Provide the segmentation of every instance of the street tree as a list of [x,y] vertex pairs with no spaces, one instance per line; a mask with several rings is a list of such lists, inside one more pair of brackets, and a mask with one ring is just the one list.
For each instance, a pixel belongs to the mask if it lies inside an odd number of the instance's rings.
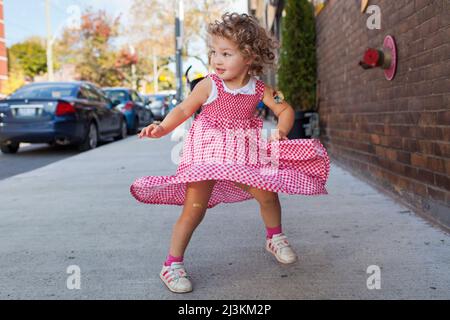
[[[139,55],[151,60],[154,55],[158,56],[158,69],[162,67],[167,63],[169,58],[175,56],[175,32],[174,28],[175,18],[175,10],[177,7],[177,0],[152,0],[144,1],[135,0],[129,13],[133,18],[125,32],[130,40],[136,46]],[[184,28],[184,45],[183,58],[194,58],[201,62],[206,70],[208,67],[208,61],[206,53],[207,39],[206,29],[208,23],[218,19],[223,12],[227,2],[223,0],[203,0],[201,1],[185,1]]]
[[34,37],[19,43],[13,44],[8,50],[9,70],[22,70],[25,76],[32,80],[35,76],[46,72],[47,68],[46,61],[46,51],[44,41],[38,37]]
[[120,85],[124,79],[123,75],[117,67],[117,61],[119,54],[114,46],[114,42],[117,38],[120,25],[120,16],[113,18],[103,10],[95,11],[88,7],[83,13],[81,17],[81,24],[79,29],[75,29],[68,27],[63,31],[60,39],[56,42],[55,49],[56,60],[61,64],[70,63],[76,65],[76,71],[79,76],[80,80],[90,81],[100,86],[111,86]]

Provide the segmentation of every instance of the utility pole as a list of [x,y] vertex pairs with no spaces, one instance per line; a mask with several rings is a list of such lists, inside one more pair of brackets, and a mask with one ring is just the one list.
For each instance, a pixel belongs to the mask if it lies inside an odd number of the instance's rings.
[[156,93],[159,91],[158,80],[158,75],[157,58],[155,53],[155,49],[153,48],[152,52],[153,58],[153,77],[154,89],[154,93]]
[[176,12],[175,24],[176,46],[176,71],[177,91],[176,98],[179,103],[183,97],[183,85],[182,81],[183,77],[182,66],[182,59],[183,37],[183,31],[184,11],[183,0],[178,0],[178,4]]
[[[134,62],[132,62],[131,67],[131,78],[132,88],[133,90],[137,90],[136,75],[136,66]],[[130,54],[131,54],[133,60],[135,57],[136,51],[133,45],[129,45]]]
[[50,81],[54,81],[53,59],[53,52],[52,48],[53,44],[52,30],[51,21],[50,0],[45,0],[46,13],[47,35],[47,64],[48,80]]

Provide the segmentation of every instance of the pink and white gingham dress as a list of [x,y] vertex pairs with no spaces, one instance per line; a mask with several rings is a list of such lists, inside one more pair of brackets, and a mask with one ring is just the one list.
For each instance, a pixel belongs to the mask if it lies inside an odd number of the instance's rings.
[[325,186],[329,173],[330,161],[326,150],[318,139],[295,139],[268,143],[267,138],[271,133],[262,134],[263,121],[255,116],[256,108],[264,93],[264,83],[257,79],[255,94],[232,93],[225,91],[223,81],[215,73],[207,76],[216,83],[217,98],[204,106],[190,128],[183,146],[182,157],[175,175],[167,176],[147,176],[136,179],[130,187],[130,192],[138,201],[149,204],[184,205],[187,182],[210,180],[216,180],[207,208],[211,208],[220,203],[230,203],[253,199],[252,195],[233,184],[237,182],[265,190],[295,195],[313,195],[328,194]]

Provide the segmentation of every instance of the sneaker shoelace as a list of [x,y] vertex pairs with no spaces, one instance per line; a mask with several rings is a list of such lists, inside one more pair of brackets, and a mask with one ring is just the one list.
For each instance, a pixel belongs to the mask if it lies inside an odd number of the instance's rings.
[[287,242],[287,237],[283,235],[284,236],[277,237],[274,239],[272,239],[272,241],[274,245],[277,250],[281,250],[283,248],[288,247],[290,246],[288,240]]
[[171,266],[169,269],[170,277],[171,275],[173,280],[177,280],[180,278],[189,278],[183,266]]

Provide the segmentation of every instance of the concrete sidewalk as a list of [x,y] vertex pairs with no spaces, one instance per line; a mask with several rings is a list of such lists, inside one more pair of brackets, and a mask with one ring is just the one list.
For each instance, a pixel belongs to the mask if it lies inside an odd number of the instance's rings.
[[[281,266],[264,249],[265,230],[255,200],[232,204],[222,204],[209,210],[203,222],[195,232],[185,257],[185,262],[195,287],[191,294],[179,295],[169,293],[159,278],[159,270],[168,250],[172,227],[180,213],[182,207],[139,204],[129,193],[129,187],[135,178],[146,175],[170,175],[175,173],[176,165],[171,162],[170,153],[175,144],[169,137],[153,140],[132,138],[106,145],[92,151],[74,156],[39,169],[0,181],[0,299],[397,299],[450,299],[450,238],[444,233],[332,163],[328,186],[329,196],[292,196],[281,194],[284,230],[302,260],[291,266]],[[75,264],[81,269],[81,290],[68,290],[66,268]],[[366,283],[369,276],[367,269],[371,264],[381,268],[381,290],[369,290]]]

